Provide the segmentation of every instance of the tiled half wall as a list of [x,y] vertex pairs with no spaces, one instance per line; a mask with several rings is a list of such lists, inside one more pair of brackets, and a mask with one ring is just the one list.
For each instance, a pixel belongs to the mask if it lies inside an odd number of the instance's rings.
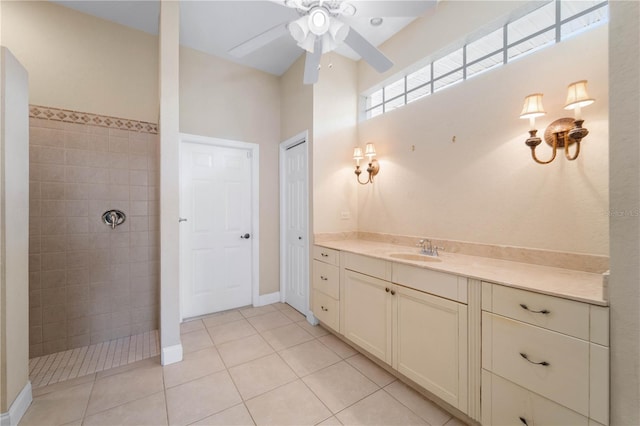
[[[30,358],[157,329],[159,312],[159,141],[155,124],[31,105],[30,110],[30,232],[29,236],[30,344]],[[121,209],[127,216],[126,222],[113,229],[104,224],[101,215],[109,209]]]

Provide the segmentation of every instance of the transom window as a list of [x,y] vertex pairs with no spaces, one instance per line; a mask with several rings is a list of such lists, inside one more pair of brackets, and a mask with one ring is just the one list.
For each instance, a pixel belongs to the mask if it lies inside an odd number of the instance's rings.
[[576,34],[595,27],[608,21],[608,1],[596,0],[553,0],[515,20],[511,21],[489,33],[468,42],[460,48],[450,49],[448,54],[438,57],[416,71],[408,72],[402,77],[364,93],[366,119],[372,118],[398,108],[511,61],[517,58],[562,41]]

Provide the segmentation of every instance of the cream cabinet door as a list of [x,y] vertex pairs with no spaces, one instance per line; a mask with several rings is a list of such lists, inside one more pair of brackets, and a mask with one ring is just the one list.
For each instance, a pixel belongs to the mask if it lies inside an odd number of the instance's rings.
[[396,292],[395,286],[388,282],[349,270],[344,270],[344,297],[342,301],[344,305],[344,333],[345,337],[373,355],[391,365],[392,359],[392,340],[393,296]]
[[397,320],[395,329],[394,356],[394,368],[445,401],[465,412],[467,408],[467,306],[439,297],[398,286],[394,298],[397,308]]

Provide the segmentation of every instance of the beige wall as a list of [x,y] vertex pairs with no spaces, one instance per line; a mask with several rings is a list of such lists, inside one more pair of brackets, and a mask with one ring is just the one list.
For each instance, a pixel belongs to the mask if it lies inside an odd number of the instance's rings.
[[260,225],[260,295],[279,291],[279,219],[278,152],[280,139],[280,89],[278,77],[183,47],[180,51],[180,132],[259,144],[260,168]]
[[[0,93],[2,94],[0,106],[0,186],[2,194],[0,201],[0,359],[0,413],[6,414],[18,395],[28,383],[28,254],[29,204],[28,195],[29,153],[28,140],[29,136],[28,121],[28,75],[26,71],[11,53],[5,47],[0,47]],[[14,424],[20,419],[8,419]]]
[[280,78],[280,128],[282,141],[286,140],[299,134],[304,131],[309,131],[309,138],[312,139],[313,129],[313,86],[303,84],[304,67],[305,55],[302,55]]
[[[313,87],[313,168],[314,194],[313,198],[314,220],[314,233],[356,231],[357,227],[357,211],[354,166],[352,161],[353,149],[357,142],[357,67],[356,62],[333,53],[323,55],[319,80]],[[349,219],[342,219],[344,213]]]
[[611,274],[609,284],[611,311],[611,425],[640,425],[640,382],[640,360],[638,356],[640,349],[640,249],[640,147],[640,104],[637,97],[640,92],[640,63],[638,55],[640,48],[640,3],[633,1],[616,1],[610,3],[610,54],[609,58],[611,111],[610,179],[611,237]]
[[[603,26],[448,88],[394,111],[360,123],[359,136],[361,144],[373,140],[378,148],[381,171],[375,184],[358,189],[358,226],[359,230],[545,249],[608,255],[608,107],[607,26]],[[582,112],[590,133],[583,143],[581,156],[574,163],[560,157],[546,167],[534,163],[524,142],[528,135],[528,121],[518,119],[524,97],[529,93],[543,92],[547,116],[538,119],[539,135],[552,120],[572,115],[563,109],[567,84],[582,79],[588,79],[590,92],[597,102]],[[439,35],[425,28],[419,40],[431,40]],[[550,147],[543,143],[538,150],[540,158],[548,158]],[[411,45],[406,33],[402,32],[392,40]],[[371,80],[361,68],[359,76]]]
[[154,36],[74,11],[47,1],[2,1],[3,9],[1,27],[3,44],[9,48],[30,73],[30,104],[42,105],[158,123],[158,38]]

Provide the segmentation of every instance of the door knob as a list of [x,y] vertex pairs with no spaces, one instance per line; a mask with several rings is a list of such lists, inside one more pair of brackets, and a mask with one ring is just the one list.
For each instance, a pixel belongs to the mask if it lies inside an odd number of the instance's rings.
[[300,236],[299,235],[298,240],[302,240],[302,237]]
[[245,234],[240,236],[241,239],[248,239],[250,238],[250,234],[249,233],[245,233]]

